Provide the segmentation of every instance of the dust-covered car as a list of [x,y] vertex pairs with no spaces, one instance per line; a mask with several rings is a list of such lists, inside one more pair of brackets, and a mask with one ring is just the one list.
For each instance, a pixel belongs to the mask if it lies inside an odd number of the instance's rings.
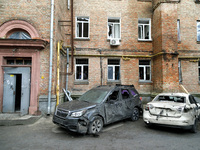
[[147,103],[146,107],[144,109],[143,114],[143,118],[144,122],[148,125],[157,124],[167,126],[178,127],[182,128],[189,129],[193,132],[197,132],[198,121],[200,116],[200,105],[195,99],[192,95],[183,93],[161,93],[156,96],[151,102]]
[[130,118],[134,121],[139,119],[140,112],[142,111],[141,102],[139,94],[136,90],[133,85],[122,85],[110,86],[99,86],[88,91],[84,94],[77,100],[65,102],[65,103],[58,105],[55,112],[53,116],[53,122],[71,131],[82,133],[96,134],[100,132],[104,125],[112,123],[126,118]]

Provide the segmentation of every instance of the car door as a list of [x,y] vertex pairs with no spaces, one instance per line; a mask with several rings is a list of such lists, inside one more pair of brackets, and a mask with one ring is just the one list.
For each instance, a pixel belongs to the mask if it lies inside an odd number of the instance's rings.
[[120,97],[119,90],[120,89],[117,89],[113,91],[109,96],[105,103],[106,122],[109,123],[110,123],[120,120],[124,117],[123,106],[124,106],[122,101]]
[[124,107],[123,105],[124,116],[125,118],[130,116],[132,114],[133,106],[134,108],[133,103],[133,99],[132,95],[131,95],[129,90],[125,88],[122,88],[120,94],[121,92],[121,95],[123,103]]

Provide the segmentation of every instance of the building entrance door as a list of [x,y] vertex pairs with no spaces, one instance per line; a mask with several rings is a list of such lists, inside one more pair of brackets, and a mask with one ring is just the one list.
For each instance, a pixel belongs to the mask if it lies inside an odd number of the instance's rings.
[[28,114],[28,110],[30,101],[30,67],[5,67],[4,70],[4,80],[3,99],[3,112],[5,113],[9,113],[20,112],[21,116],[22,115]]

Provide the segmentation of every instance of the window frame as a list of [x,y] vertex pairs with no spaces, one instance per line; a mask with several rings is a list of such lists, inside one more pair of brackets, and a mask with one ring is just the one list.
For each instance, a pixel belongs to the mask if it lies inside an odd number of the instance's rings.
[[[141,61],[143,60],[139,60],[139,81],[142,82],[151,82],[151,75],[152,77],[151,68],[151,60],[147,60],[145,61],[149,61],[149,65],[140,65],[140,61]],[[148,70],[145,68],[149,67],[150,69],[150,79],[149,80],[145,79],[147,78],[146,70]],[[140,68],[143,68],[144,75],[144,79],[140,79]]]
[[[108,17],[107,22],[107,39],[109,40],[113,39],[117,39],[121,40],[121,18],[119,17]],[[114,25],[119,25],[119,38],[115,38],[113,33],[112,37],[109,36],[109,23],[112,23]],[[114,23],[108,21],[111,20],[117,20],[120,22],[118,23],[112,22]],[[113,29],[112,27],[112,31],[116,31]]]
[[[118,60],[119,61],[119,65],[112,65],[114,64],[110,65],[108,63],[107,67],[107,79],[109,81],[119,81],[120,79],[120,59],[107,59],[110,60]],[[115,79],[115,67],[119,67],[119,79]],[[108,68],[111,67],[113,68],[113,72],[112,75],[113,73],[112,77],[114,78],[110,79],[109,78],[109,69]]]
[[[75,62],[78,60],[88,60],[88,64],[79,64],[75,63],[75,81],[88,81],[89,77],[89,59],[85,58],[87,59],[83,58],[77,58],[76,57]],[[81,79],[78,78],[77,80],[77,78],[76,74],[77,76],[77,67],[81,67]],[[88,74],[87,79],[84,79],[84,68],[85,66],[88,67]]]
[[[75,38],[78,39],[89,39],[90,37],[90,20],[89,16],[77,16],[76,19],[75,34]],[[84,23],[88,23],[88,37],[84,37],[83,34],[84,36],[84,26],[83,28]],[[77,36],[78,32],[78,26],[77,28],[78,23],[81,23],[82,27],[81,25],[82,29],[82,36],[80,37]],[[89,20],[87,21],[78,21],[78,18],[86,18]]]
[[[138,41],[152,41],[151,32],[151,18],[139,18],[138,20]],[[139,36],[139,27],[140,29],[139,25],[140,27],[142,24],[143,28],[143,30],[145,25],[149,26],[149,39],[141,38]],[[148,21],[149,23],[148,24],[140,23],[139,22],[140,21]],[[144,34],[145,36],[145,31],[144,29],[142,35],[143,33],[143,37],[145,37]]]

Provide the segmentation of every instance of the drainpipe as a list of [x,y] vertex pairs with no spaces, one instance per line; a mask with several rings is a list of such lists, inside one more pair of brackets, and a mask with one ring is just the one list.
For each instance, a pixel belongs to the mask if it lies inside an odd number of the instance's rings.
[[50,60],[49,73],[49,80],[48,95],[48,108],[47,115],[50,115],[51,112],[50,111],[51,107],[50,109],[51,105],[50,107],[51,103],[51,95],[52,79],[52,62],[53,54],[52,56],[53,52],[53,30],[54,14],[54,0],[51,0],[51,15],[50,30],[50,55],[49,62]]
[[73,75],[73,71],[74,69],[73,68],[74,64],[73,66],[74,62],[73,60],[74,56],[73,58],[74,54],[74,45],[73,30],[73,19],[74,21],[73,16],[73,0],[71,0],[71,72],[68,72],[67,75]]
[[67,68],[66,73],[67,71],[66,80],[66,92],[68,89],[68,77],[69,63],[69,48],[67,48]]

